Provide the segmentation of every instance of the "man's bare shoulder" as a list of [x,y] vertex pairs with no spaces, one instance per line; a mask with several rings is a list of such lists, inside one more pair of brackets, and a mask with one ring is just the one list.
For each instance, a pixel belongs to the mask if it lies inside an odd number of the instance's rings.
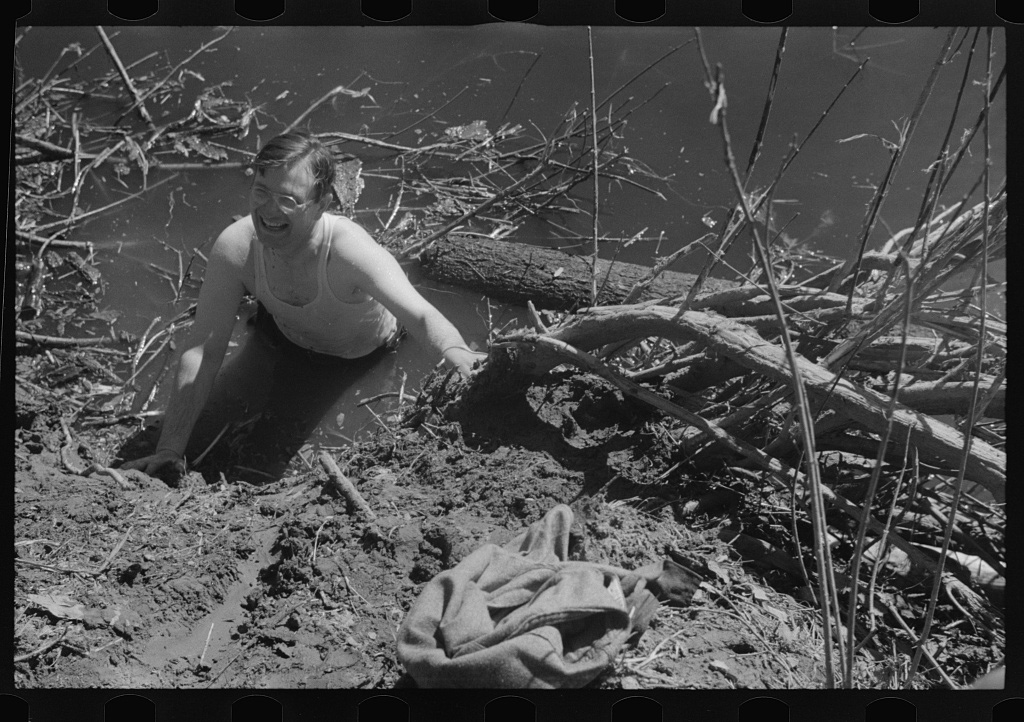
[[332,233],[335,238],[350,239],[357,239],[363,241],[375,242],[369,234],[360,224],[345,216],[338,215],[331,213],[325,213],[324,217],[331,223]]
[[372,257],[382,252],[388,253],[362,226],[346,217],[332,214],[324,214],[331,224],[332,251],[351,261],[368,254]]
[[254,235],[254,229],[251,217],[247,215],[234,222],[222,231],[214,243],[211,254],[218,257],[229,265],[240,268],[245,265],[249,257]]

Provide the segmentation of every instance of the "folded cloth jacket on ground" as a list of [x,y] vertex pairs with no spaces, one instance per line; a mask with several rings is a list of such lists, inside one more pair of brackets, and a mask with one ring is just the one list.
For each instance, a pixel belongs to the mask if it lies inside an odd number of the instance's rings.
[[566,560],[573,513],[566,505],[557,505],[504,548],[488,543],[427,583],[402,624],[398,638],[398,657],[419,687],[556,688],[584,686],[610,664],[631,635],[644,629],[659,605],[646,582],[665,581],[667,566],[658,563],[634,572],[607,565]]

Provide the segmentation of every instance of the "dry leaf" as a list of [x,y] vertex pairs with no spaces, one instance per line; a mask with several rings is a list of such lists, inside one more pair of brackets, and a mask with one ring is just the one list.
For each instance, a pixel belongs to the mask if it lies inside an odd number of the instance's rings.
[[730,578],[727,572],[716,562],[710,559],[707,563],[708,569],[715,573],[722,581],[723,583],[728,584],[730,583]]
[[48,594],[40,595],[28,594],[27,598],[31,606],[43,609],[59,619],[83,620],[86,610],[82,604],[65,595],[57,594]]

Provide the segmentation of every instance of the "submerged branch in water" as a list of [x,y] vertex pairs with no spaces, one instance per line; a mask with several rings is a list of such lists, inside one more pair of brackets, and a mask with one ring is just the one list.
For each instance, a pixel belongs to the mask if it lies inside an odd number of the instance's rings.
[[139,114],[152,129],[156,129],[154,123],[145,105],[144,100],[136,88],[128,72],[121,61],[111,41],[101,25],[95,27],[107,52],[111,58],[126,88],[134,99],[133,109],[138,109]]
[[115,343],[120,343],[119,339],[108,337],[73,338],[36,334],[16,329],[16,340],[25,343],[41,346],[61,348],[76,347],[103,346]]

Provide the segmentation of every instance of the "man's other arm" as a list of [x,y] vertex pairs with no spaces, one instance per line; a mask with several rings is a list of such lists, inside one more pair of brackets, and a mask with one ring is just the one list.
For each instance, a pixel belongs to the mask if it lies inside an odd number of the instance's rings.
[[135,468],[151,474],[172,463],[179,473],[184,471],[184,452],[193,428],[209,396],[213,383],[222,363],[233,328],[239,304],[245,291],[243,272],[249,241],[242,221],[232,225],[218,237],[210,253],[207,268],[197,304],[195,318],[179,358],[174,383],[162,425],[160,439],[154,454],[126,463],[124,468]]

